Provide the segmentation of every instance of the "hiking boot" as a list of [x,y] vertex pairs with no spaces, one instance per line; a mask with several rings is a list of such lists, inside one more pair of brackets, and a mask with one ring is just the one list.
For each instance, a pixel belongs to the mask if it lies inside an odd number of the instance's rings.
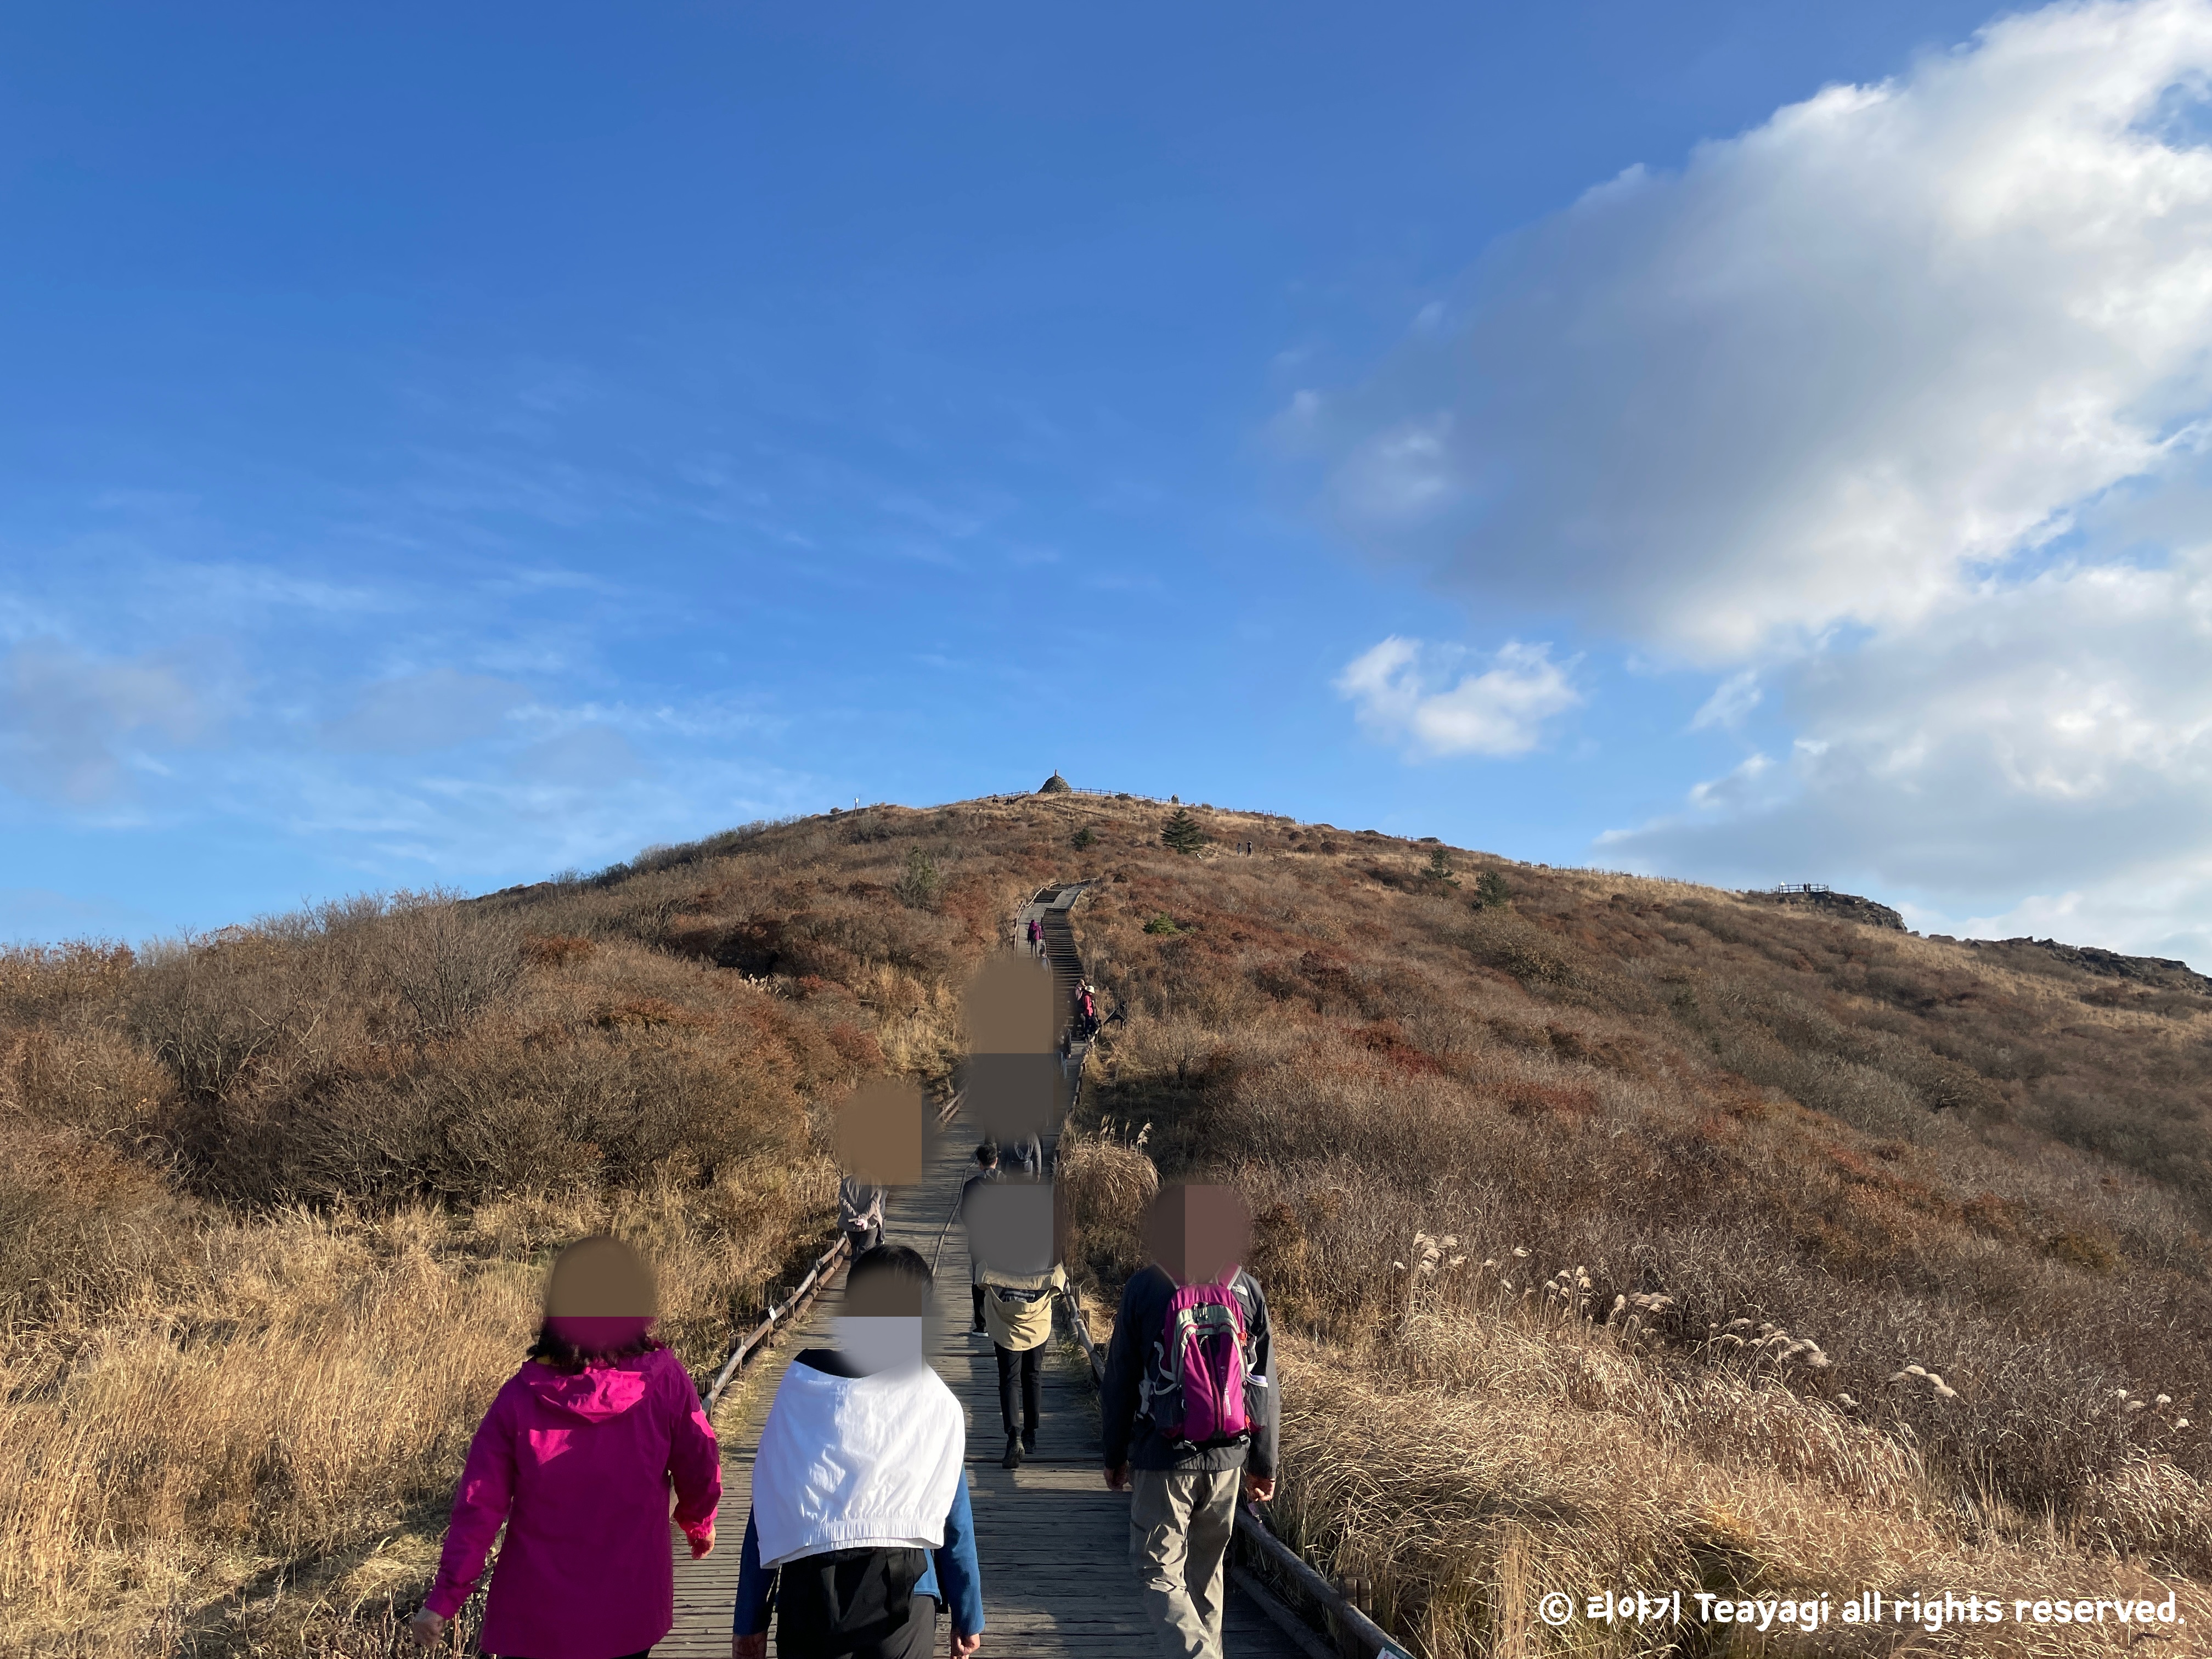
[[1024,1449],[1021,1438],[1017,1436],[1009,1436],[1006,1452],[1002,1460],[1002,1467],[1009,1470],[1017,1468],[1021,1465],[1024,1456]]
[[1020,1437],[1024,1453],[1031,1454],[1035,1453],[1037,1434],[1037,1430],[1034,1425],[1024,1428]]

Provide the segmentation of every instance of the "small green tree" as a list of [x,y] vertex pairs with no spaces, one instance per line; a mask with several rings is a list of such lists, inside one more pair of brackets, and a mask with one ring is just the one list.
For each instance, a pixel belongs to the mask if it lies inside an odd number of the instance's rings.
[[910,908],[921,909],[934,908],[942,892],[943,878],[936,865],[921,848],[909,850],[904,870],[894,884],[894,891],[902,902]]
[[1079,849],[1087,849],[1095,843],[1097,837],[1091,826],[1086,824],[1081,828],[1073,839],[1073,845]]
[[1175,921],[1165,914],[1154,915],[1145,923],[1143,930],[1146,934],[1163,935],[1175,935],[1182,931]]
[[1479,908],[1501,908],[1509,902],[1510,891],[1506,881],[1499,871],[1486,871],[1477,881],[1475,888],[1475,902]]
[[1179,808],[1164,827],[1161,836],[1164,844],[1180,854],[1188,855],[1194,853],[1207,839],[1202,828],[1186,809]]
[[1440,846],[1432,850],[1428,864],[1422,873],[1425,878],[1448,886],[1455,888],[1460,884],[1445,850]]

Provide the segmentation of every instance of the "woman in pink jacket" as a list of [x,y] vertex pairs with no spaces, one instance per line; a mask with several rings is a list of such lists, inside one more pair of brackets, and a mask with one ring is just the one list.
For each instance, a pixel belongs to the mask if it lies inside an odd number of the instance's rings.
[[410,1629],[421,1646],[435,1646],[477,1582],[501,1523],[507,1527],[487,1599],[481,1646],[502,1659],[640,1659],[673,1625],[673,1578],[669,1542],[670,1495],[695,1559],[710,1552],[721,1484],[717,1443],[683,1365],[648,1333],[658,1305],[650,1268],[627,1244],[598,1237],[564,1249],[554,1265],[544,1322],[526,1362],[501,1389],[476,1433],[457,1492],[439,1572]]

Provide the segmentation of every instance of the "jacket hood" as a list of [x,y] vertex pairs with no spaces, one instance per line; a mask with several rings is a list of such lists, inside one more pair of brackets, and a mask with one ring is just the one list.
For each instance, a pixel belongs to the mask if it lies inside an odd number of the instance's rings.
[[608,1364],[590,1366],[579,1374],[566,1375],[533,1361],[522,1367],[521,1381],[540,1403],[583,1421],[601,1423],[634,1407],[647,1396],[652,1384],[647,1367],[658,1355],[650,1354]]

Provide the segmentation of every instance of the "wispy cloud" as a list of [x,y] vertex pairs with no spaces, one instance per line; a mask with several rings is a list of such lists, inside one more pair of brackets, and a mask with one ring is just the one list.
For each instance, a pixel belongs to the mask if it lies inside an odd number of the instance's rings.
[[441,668],[382,681],[367,687],[349,714],[324,726],[320,736],[326,745],[336,750],[399,754],[421,752],[458,745],[500,732],[514,714],[533,700],[527,689],[507,680]]
[[1734,730],[1762,702],[1763,693],[1756,671],[1747,670],[1729,677],[1719,684],[1692,717],[1689,729],[1696,731],[1716,727]]
[[103,807],[123,798],[131,770],[151,763],[150,749],[195,742],[210,729],[212,711],[185,665],[164,658],[102,659],[55,641],[16,646],[0,663],[0,781],[21,793],[74,807]]

